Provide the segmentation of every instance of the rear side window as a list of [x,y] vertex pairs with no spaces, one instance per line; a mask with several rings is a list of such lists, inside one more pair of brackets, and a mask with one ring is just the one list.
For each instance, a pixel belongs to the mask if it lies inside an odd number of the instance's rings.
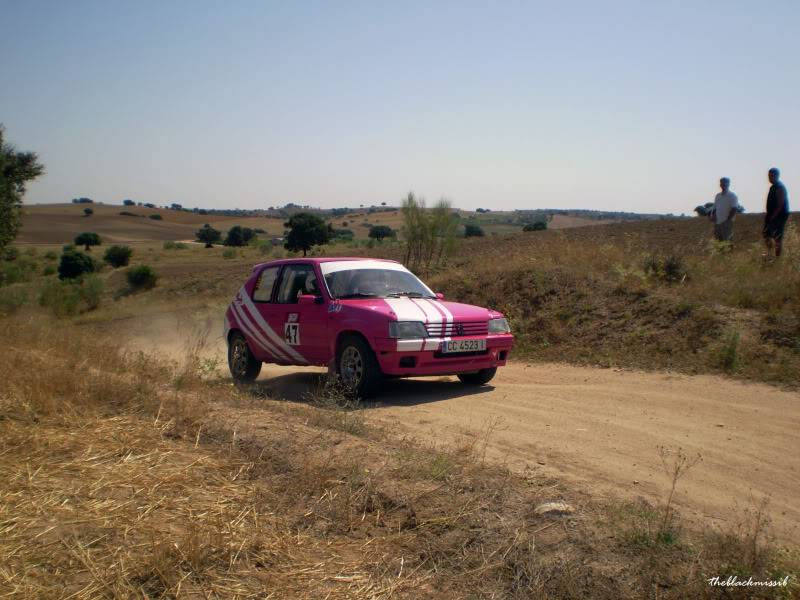
[[320,292],[313,266],[309,265],[290,265],[284,268],[284,269],[277,297],[277,303],[282,304],[295,304],[299,295],[304,294],[319,296]]
[[253,294],[253,300],[259,302],[270,302],[272,298],[272,292],[278,272],[278,267],[270,267],[263,270],[260,274],[256,283]]

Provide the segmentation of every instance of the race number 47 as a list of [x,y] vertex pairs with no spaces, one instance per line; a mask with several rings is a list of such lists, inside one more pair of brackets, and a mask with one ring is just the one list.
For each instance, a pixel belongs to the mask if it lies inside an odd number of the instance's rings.
[[290,345],[300,345],[300,324],[296,322],[285,322],[284,333],[285,341]]

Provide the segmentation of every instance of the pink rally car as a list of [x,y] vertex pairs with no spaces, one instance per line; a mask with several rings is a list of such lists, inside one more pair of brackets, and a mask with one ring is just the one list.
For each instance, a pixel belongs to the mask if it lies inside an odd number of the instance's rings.
[[229,367],[235,381],[248,382],[257,378],[263,362],[285,365],[327,365],[334,370],[355,397],[368,397],[375,392],[382,378],[455,374],[464,383],[478,385],[487,383],[506,362],[513,343],[508,323],[501,313],[481,307],[445,301],[402,265],[394,261],[357,258],[307,258],[280,260],[257,265],[226,311],[224,333],[228,346]]

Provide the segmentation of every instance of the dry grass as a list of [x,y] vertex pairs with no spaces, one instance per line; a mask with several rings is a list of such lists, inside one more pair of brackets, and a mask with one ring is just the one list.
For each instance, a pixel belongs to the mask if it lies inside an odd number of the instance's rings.
[[[634,526],[630,514],[621,514],[618,524],[604,525],[610,507],[534,473],[520,475],[485,460],[485,447],[499,424],[491,422],[453,447],[427,447],[372,427],[364,410],[336,408],[335,389],[309,403],[278,403],[232,386],[202,368],[205,328],[188,337],[184,354],[173,359],[120,350],[114,339],[68,321],[32,321],[21,315],[3,320],[2,351],[0,413],[0,590],[15,597],[306,597],[377,598],[431,596],[505,598],[554,597],[636,598],[657,592],[664,599],[715,593],[704,585],[703,574],[728,567],[757,576],[789,571],[793,559],[772,551],[762,519],[709,541],[687,536],[678,543],[634,547],[618,530]],[[567,501],[577,510],[565,516],[538,515],[533,508],[548,501]],[[731,547],[747,548],[753,558],[731,562]]]

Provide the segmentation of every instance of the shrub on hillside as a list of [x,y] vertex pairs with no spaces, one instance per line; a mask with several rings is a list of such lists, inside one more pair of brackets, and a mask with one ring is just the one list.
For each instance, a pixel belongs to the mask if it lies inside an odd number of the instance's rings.
[[255,237],[255,233],[251,228],[243,227],[236,225],[229,230],[223,244],[226,246],[242,246],[246,245]]
[[73,280],[61,281],[54,279],[47,280],[40,291],[38,301],[41,306],[49,308],[55,316],[60,317],[75,315],[81,310],[95,310],[100,304],[104,287],[102,280],[94,274],[90,274],[81,280]]
[[92,208],[87,208],[89,207],[85,208],[84,207],[83,212],[85,217],[90,217],[94,212]]
[[120,213],[118,213],[122,216],[126,216],[136,217],[140,216],[136,214],[129,211],[120,211]]
[[112,267],[117,268],[128,265],[133,251],[130,247],[122,245],[114,245],[107,249],[104,255],[104,261],[111,265]]
[[163,250],[176,250],[187,249],[188,247],[187,243],[171,241],[167,241],[163,243]]
[[157,214],[153,214],[149,215],[149,218],[155,220],[163,220],[163,219],[162,215],[155,213]]
[[390,227],[386,225],[374,225],[369,229],[368,237],[376,240],[381,241],[386,238],[391,237],[396,237],[396,232]]
[[479,226],[475,224],[471,224],[467,223],[465,226],[464,237],[483,237],[485,234],[483,229]]
[[128,283],[134,290],[145,289],[152,289],[156,284],[158,277],[154,270],[150,267],[146,265],[139,265],[139,266],[131,268],[126,275]]
[[91,273],[97,270],[97,265],[93,258],[84,253],[72,250],[74,251],[66,251],[62,254],[58,268],[59,278],[63,280],[79,278],[85,274]]
[[223,252],[223,259],[234,259],[236,256],[236,252],[237,251],[232,248],[226,248]]
[[0,289],[0,315],[4,316],[16,312],[27,300],[27,291],[22,287],[17,286],[13,287]]
[[8,261],[13,261],[17,259],[19,255],[19,249],[13,246],[9,246],[4,250],[3,255],[3,260]]
[[34,261],[28,258],[20,258],[16,260],[0,262],[0,286],[2,286],[29,281],[35,272],[38,271],[38,264]]
[[547,229],[547,222],[543,221],[538,221],[526,224],[523,228],[523,232],[541,231]]
[[688,272],[682,257],[675,255],[669,255],[665,257],[661,257],[654,255],[650,255],[645,259],[643,267],[646,274],[655,279],[669,283],[675,283],[683,281],[688,277]]
[[58,254],[54,251],[53,250],[49,250],[44,254],[44,258],[47,260],[55,260],[58,258]]
[[221,236],[221,232],[215,229],[208,224],[206,224],[196,232],[196,239],[199,241],[204,243],[206,248],[212,248],[214,243],[219,243]]
[[48,276],[52,275],[56,273],[56,268],[52,265],[46,265],[43,270],[42,275],[47,276]]

